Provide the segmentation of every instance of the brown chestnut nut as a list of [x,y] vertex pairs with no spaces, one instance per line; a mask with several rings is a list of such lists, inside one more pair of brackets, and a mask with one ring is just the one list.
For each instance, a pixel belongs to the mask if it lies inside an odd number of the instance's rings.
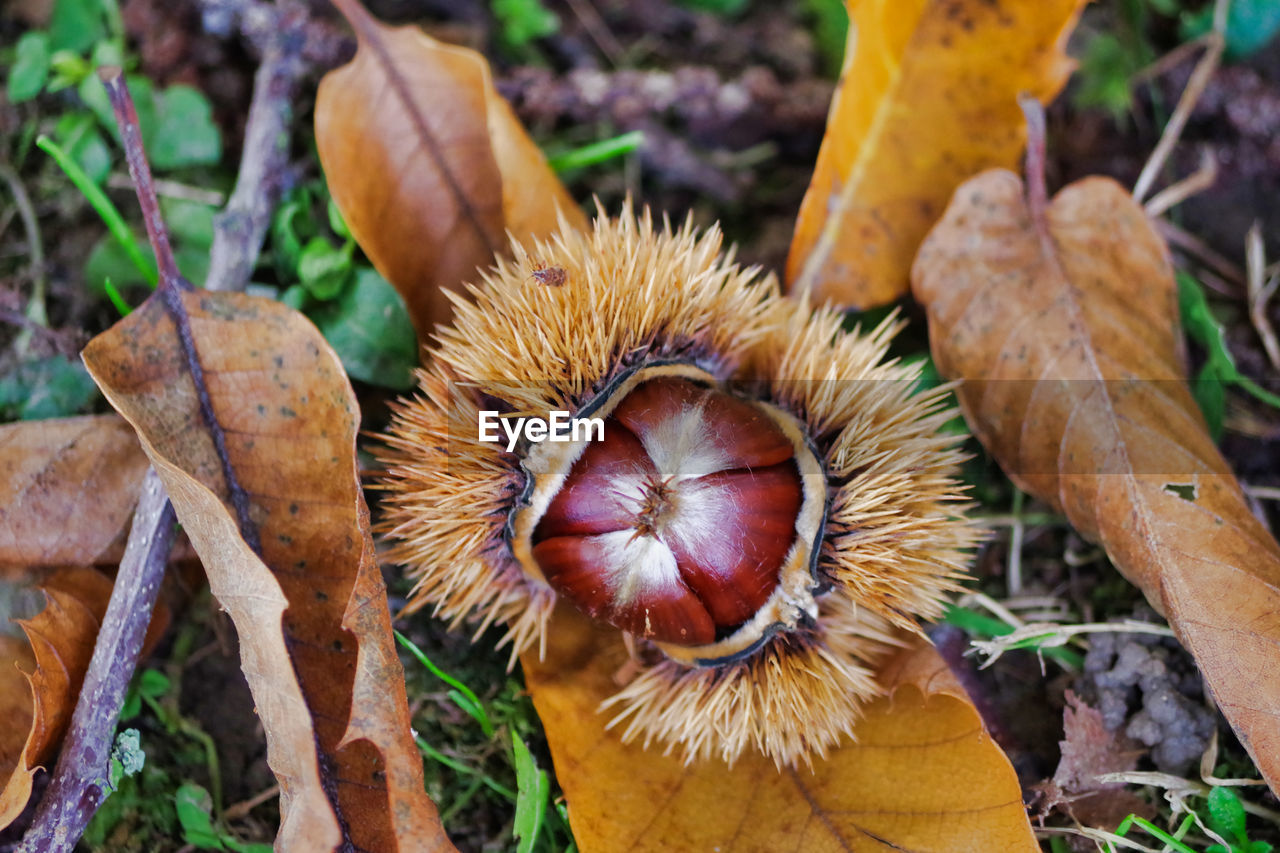
[[793,417],[766,403],[738,398],[717,387],[712,376],[690,365],[666,365],[637,371],[586,408],[604,414],[603,440],[585,441],[568,454],[543,444],[530,449],[525,465],[531,472],[529,502],[516,510],[514,551],[530,575],[541,578],[585,613],[644,639],[687,649],[676,656],[707,660],[737,654],[757,643],[771,623],[793,621],[769,606],[785,575],[800,573],[799,584],[812,583],[812,553],[824,509],[825,487],[819,464]]

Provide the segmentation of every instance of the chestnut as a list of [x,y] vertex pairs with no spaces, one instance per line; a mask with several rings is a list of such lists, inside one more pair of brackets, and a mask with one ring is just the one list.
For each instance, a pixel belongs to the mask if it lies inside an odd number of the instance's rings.
[[[440,329],[415,396],[398,404],[386,440],[382,531],[391,544],[388,554],[417,581],[408,610],[428,605],[453,624],[504,625],[512,655],[543,646],[554,607],[562,600],[632,638],[631,680],[604,704],[622,738],[682,747],[687,760],[717,757],[730,763],[746,750],[760,751],[781,766],[808,762],[848,736],[864,702],[880,694],[873,668],[894,648],[896,630],[920,631],[919,620],[938,617],[979,535],[965,519],[958,439],[940,429],[952,415],[942,389],[918,390],[918,368],[884,360],[898,321],[891,318],[867,333],[846,331],[841,313],[782,296],[775,281],[722,255],[718,230],[675,229],[627,209],[615,219],[600,215],[589,234],[567,229],[527,250],[518,246],[457,303],[452,326]],[[562,415],[603,424],[566,440],[546,440],[544,428],[492,441],[495,415],[546,425]],[[563,282],[548,288],[533,275],[540,267],[564,270]]]
[[545,582],[588,615],[663,647],[675,658],[707,663],[752,649],[772,625],[796,622],[796,593],[815,585],[815,555],[825,510],[826,488],[821,465],[795,418],[771,404],[735,397],[705,371],[690,365],[661,365],[634,370],[583,407],[604,420],[603,441],[581,441],[567,453],[549,444],[532,445],[523,462],[529,485],[512,516],[512,550],[530,576]]

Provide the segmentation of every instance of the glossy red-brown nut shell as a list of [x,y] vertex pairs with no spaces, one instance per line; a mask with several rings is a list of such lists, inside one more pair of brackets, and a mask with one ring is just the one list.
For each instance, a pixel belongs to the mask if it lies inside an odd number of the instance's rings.
[[797,537],[796,520],[804,498],[794,443],[762,407],[683,377],[664,377],[648,380],[634,387],[605,420],[604,439],[586,445],[532,533],[532,554],[547,582],[587,614],[646,639],[694,647],[715,642],[754,616],[778,587],[782,566]]

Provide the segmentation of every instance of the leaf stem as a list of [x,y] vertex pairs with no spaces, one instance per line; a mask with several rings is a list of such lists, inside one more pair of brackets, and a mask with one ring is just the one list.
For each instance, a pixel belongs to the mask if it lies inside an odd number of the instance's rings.
[[1046,182],[1046,125],[1043,107],[1038,99],[1024,93],[1017,100],[1025,116],[1027,127],[1027,145],[1025,171],[1025,181],[1027,189],[1027,203],[1032,221],[1042,240],[1050,240],[1047,215],[1048,201]]
[[149,164],[146,157],[137,112],[119,67],[105,67],[99,70],[99,75],[108,94],[119,129],[129,171],[134,183],[149,239],[156,256],[161,283],[181,289],[190,289],[190,285],[183,280],[177,268],[166,227],[161,214]]

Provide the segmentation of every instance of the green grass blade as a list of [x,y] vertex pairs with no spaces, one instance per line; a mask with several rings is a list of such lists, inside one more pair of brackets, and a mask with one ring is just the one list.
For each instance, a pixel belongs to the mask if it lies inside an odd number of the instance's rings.
[[473,691],[460,681],[445,672],[432,662],[419,647],[399,631],[394,632],[397,640],[414,658],[434,675],[456,690],[467,701],[458,703],[458,697],[454,697],[455,702],[479,723],[486,737],[492,737],[494,733],[494,726],[481,702]]
[[612,138],[592,143],[570,151],[548,158],[548,163],[555,172],[560,173],[598,164],[632,152],[644,142],[644,132],[636,130]]
[[109,278],[103,281],[103,286],[107,296],[122,318],[126,316],[132,311],[132,308],[125,299]]
[[78,163],[51,139],[42,134],[35,139],[37,147],[49,154],[104,221],[112,235],[117,239],[129,258],[148,282],[155,288],[158,281],[158,273],[154,265],[148,259],[119,212],[99,186],[91,180]]

